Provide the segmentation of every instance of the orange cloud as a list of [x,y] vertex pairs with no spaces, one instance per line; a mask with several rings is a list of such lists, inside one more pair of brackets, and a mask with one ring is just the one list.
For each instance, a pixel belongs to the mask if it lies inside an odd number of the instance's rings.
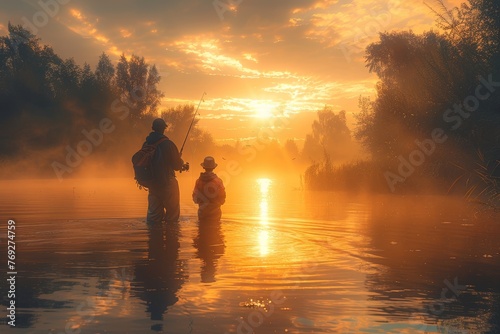
[[121,30],[120,28],[120,33],[123,38],[128,38],[132,36],[132,32],[131,32],[128,30],[124,28],[122,28]]
[[287,71],[262,71],[255,68],[246,67],[242,62],[248,60],[258,64],[258,59],[250,53],[245,52],[238,57],[232,56],[224,53],[219,40],[214,38],[210,38],[206,36],[188,36],[180,40],[173,43],[170,47],[188,55],[194,56],[197,69],[209,75],[228,76],[232,76],[242,78],[291,78],[295,76]]
[[66,26],[69,29],[82,37],[91,39],[107,47],[107,52],[114,55],[120,55],[121,53],[118,49],[110,40],[107,36],[102,33],[98,31],[97,27],[96,27],[99,20],[98,18],[90,18],[85,15],[81,10],[74,8],[69,9],[70,18],[63,22]]
[[[335,0],[319,0],[312,7],[293,10],[288,24],[293,27],[298,26],[307,27],[304,34],[306,38],[317,41],[328,48],[339,48],[350,61],[361,61],[366,46],[378,40],[379,33],[394,30],[406,30],[410,29],[417,33],[419,33],[434,27],[435,16],[429,8],[420,0],[388,0],[376,2],[369,0],[354,0],[349,3],[342,4]],[[448,0],[452,5],[457,4],[460,0]]]

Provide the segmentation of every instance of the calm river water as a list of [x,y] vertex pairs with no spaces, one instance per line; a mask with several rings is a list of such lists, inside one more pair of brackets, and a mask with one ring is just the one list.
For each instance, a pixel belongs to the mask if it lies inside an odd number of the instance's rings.
[[[190,195],[195,175],[179,176],[182,195],[181,223],[149,230],[144,221],[147,192],[138,190],[130,179],[96,180],[64,180],[0,181],[0,204],[2,264],[2,277],[7,276],[7,221],[12,218],[16,224],[16,280],[15,284],[16,328],[9,327],[7,317],[3,316],[0,325],[1,333],[303,333],[500,333],[500,223],[498,213],[473,210],[461,200],[440,197],[412,196],[407,197],[354,195],[344,193],[302,191],[292,183],[277,179],[261,178],[234,181],[227,185],[228,198],[220,225],[199,228]],[[9,302],[7,280],[0,281],[3,315]]]

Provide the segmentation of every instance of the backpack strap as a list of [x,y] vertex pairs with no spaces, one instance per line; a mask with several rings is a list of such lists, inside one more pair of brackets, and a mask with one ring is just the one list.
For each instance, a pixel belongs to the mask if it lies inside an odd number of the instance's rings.
[[143,147],[150,146],[154,147],[156,149],[157,146],[163,142],[169,139],[167,138],[169,137],[163,137],[161,138],[155,142],[151,144],[145,143],[144,143]]
[[163,142],[169,139],[167,138],[169,137],[163,137],[161,138],[154,143],[150,145],[152,145],[156,147]]

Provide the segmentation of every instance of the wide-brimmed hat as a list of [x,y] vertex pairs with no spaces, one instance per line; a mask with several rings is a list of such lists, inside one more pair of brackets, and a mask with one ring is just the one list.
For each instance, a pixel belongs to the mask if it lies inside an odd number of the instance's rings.
[[207,156],[206,158],[205,156],[203,163],[199,164],[205,169],[215,169],[218,165],[215,161],[215,159],[211,156]]
[[152,124],[152,129],[156,131],[163,131],[166,127],[167,129],[167,123],[162,118],[158,118],[154,120]]

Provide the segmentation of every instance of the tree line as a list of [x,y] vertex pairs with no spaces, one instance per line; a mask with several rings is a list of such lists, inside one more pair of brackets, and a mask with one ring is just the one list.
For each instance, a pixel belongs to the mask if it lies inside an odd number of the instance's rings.
[[326,161],[312,166],[305,174],[310,184],[316,186],[323,184],[318,180],[339,179],[351,176],[348,182],[332,182],[331,186],[359,188],[361,181],[366,187],[382,191],[407,192],[418,191],[429,186],[435,190],[452,191],[462,186],[469,190],[468,185],[478,182],[482,184],[476,188],[498,197],[498,186],[500,151],[500,2],[493,0],[471,0],[457,8],[447,10],[442,1],[437,1],[436,8],[431,7],[437,17],[437,24],[442,32],[430,31],[418,35],[411,31],[381,33],[378,41],[367,47],[365,59],[368,70],[378,75],[377,95],[373,100],[360,96],[360,110],[354,135],[362,144],[371,157],[370,161],[359,161],[335,168]]
[[[37,37],[23,27],[8,24],[8,35],[0,37],[0,160],[2,167],[2,177],[77,177],[89,172],[93,175],[112,176],[115,171],[130,171],[130,158],[150,130],[152,120],[160,114],[168,123],[167,135],[180,146],[193,119],[194,105],[181,105],[163,110],[159,110],[161,98],[165,95],[157,88],[161,78],[155,65],[148,65],[143,57],[122,55],[115,66],[107,54],[101,53],[94,69],[87,63],[80,67],[72,58],[62,59],[50,46],[42,45]],[[325,153],[339,159],[347,159],[352,137],[346,122],[345,110],[335,114],[329,107],[318,112],[318,119],[312,123],[312,133],[306,137],[304,147],[300,151],[294,139],[281,144],[276,138],[258,138],[254,141],[238,141],[233,145],[227,144],[217,145],[211,134],[198,128],[199,120],[195,118],[183,158],[187,161],[198,161],[208,154],[216,155],[222,161],[236,161],[245,166],[245,172],[268,172],[278,166],[288,170],[321,160]]]
[[[432,31],[416,34],[411,31],[381,33],[379,40],[366,48],[367,69],[378,76],[377,95],[374,99],[360,97],[356,128],[351,130],[346,124],[346,111],[336,112],[329,107],[319,110],[301,149],[292,138],[283,144],[271,137],[263,143],[238,142],[234,145],[217,145],[210,134],[198,128],[195,120],[185,159],[199,159],[208,152],[216,152],[223,159],[245,159],[247,169],[260,170],[277,166],[305,168],[305,181],[310,189],[332,189],[411,192],[429,189],[445,192],[471,190],[470,184],[480,184],[475,190],[498,197],[500,144],[500,4],[492,0],[471,0],[449,11],[440,0],[435,11],[440,32]],[[80,66],[72,59],[63,59],[26,29],[9,24],[7,36],[0,37],[0,158],[3,178],[22,171],[36,171],[38,175],[54,176],[54,161],[65,164],[70,151],[84,153],[83,139],[100,145],[88,160],[94,161],[103,170],[121,166],[129,170],[130,157],[150,129],[151,121],[158,115],[162,92],[157,88],[161,78],[155,66],[147,64],[143,57],[122,55],[115,66],[105,53],[101,54],[94,70],[87,64]],[[167,134],[180,145],[192,119],[195,106],[185,105],[161,111],[161,115],[171,124]],[[370,159],[352,158],[356,143],[361,143]],[[99,126],[103,119],[110,119],[104,128]]]
[[[72,58],[63,59],[49,46],[43,45],[37,37],[23,27],[8,24],[8,36],[0,36],[0,152],[1,178],[55,177],[106,176],[130,175],[132,171],[130,157],[140,146],[151,129],[151,121],[159,115],[169,124],[166,135],[180,147],[194,116],[195,109],[193,105],[182,105],[160,110],[161,99],[164,95],[158,88],[161,78],[155,65],[148,64],[143,57],[122,55],[115,65],[105,52],[100,55],[94,69],[87,63],[80,67]],[[287,160],[279,143],[273,139],[263,145],[256,159],[247,160],[240,148],[251,144],[238,142],[234,145],[217,145],[211,134],[198,128],[199,119],[195,119],[183,155],[184,161],[199,162],[208,154],[216,155],[220,162],[245,159],[245,171],[269,168],[277,162],[283,163]]]
[[[158,114],[158,110],[163,93],[157,88],[161,78],[155,65],[148,65],[144,58],[134,55],[127,57],[123,53],[115,66],[105,52],[100,55],[95,70],[87,63],[80,67],[73,59],[61,59],[50,46],[42,45],[37,37],[21,26],[8,24],[8,36],[0,36],[0,156],[3,177],[54,176],[54,170],[58,176],[73,172],[84,156],[86,162],[101,165],[100,169],[109,176],[116,167],[126,164],[129,168],[131,155],[150,130],[151,122]],[[198,139],[202,135],[195,129]],[[167,117],[171,114],[165,111]]]

